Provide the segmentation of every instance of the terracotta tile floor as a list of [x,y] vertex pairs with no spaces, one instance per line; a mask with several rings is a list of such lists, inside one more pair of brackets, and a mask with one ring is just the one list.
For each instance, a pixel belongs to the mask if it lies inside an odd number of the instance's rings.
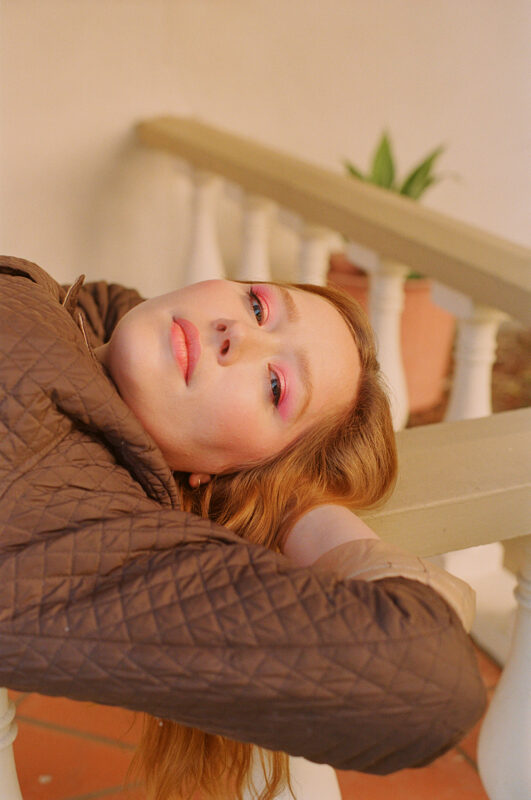
[[[11,696],[17,706],[18,734],[14,747],[19,779],[24,800],[96,800],[101,797],[110,800],[145,800],[141,787],[123,788],[124,777],[140,731],[141,715],[121,709],[37,695],[12,692]],[[488,800],[478,776],[476,765],[476,747],[479,724],[458,746],[425,768],[404,771],[385,777],[377,777],[348,772],[337,772],[343,800],[437,800]],[[483,680],[491,697],[501,671],[485,654],[477,650]]]

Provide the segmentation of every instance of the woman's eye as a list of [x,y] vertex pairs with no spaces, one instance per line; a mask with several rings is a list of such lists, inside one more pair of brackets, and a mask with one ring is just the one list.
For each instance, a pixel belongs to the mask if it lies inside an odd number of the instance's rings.
[[271,391],[274,405],[277,407],[279,403],[281,396],[281,385],[279,377],[274,372],[270,372],[270,376]]
[[264,321],[264,310],[263,305],[260,299],[253,290],[252,287],[248,293],[249,298],[252,310],[259,325],[262,325]]

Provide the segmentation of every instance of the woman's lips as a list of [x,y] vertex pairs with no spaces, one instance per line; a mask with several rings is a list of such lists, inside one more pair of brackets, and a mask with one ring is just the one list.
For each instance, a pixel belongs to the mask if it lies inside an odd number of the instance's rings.
[[180,367],[186,383],[188,384],[201,353],[201,348],[199,332],[195,325],[186,319],[178,318],[174,318],[172,323],[171,332],[171,344],[174,357]]

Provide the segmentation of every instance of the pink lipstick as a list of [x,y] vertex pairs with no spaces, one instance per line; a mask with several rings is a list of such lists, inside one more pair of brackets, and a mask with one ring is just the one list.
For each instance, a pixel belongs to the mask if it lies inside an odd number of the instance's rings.
[[201,354],[201,348],[199,332],[195,325],[186,319],[178,318],[174,318],[172,322],[171,331],[171,346],[174,357],[181,369],[186,384],[188,384]]

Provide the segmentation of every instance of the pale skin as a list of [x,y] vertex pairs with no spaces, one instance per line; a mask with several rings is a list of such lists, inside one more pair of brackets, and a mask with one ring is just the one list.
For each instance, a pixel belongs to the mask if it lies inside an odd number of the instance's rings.
[[363,539],[378,539],[377,534],[358,517],[345,507],[333,504],[316,507],[301,517],[292,528],[285,542],[283,551],[286,556],[298,566],[309,566],[331,549],[347,542]]
[[[97,357],[106,368],[126,403],[157,443],[171,468],[188,473],[191,487],[208,482],[213,474],[232,471],[242,465],[267,459],[276,454],[326,414],[344,410],[355,396],[360,373],[359,354],[347,325],[335,307],[324,298],[302,291],[261,284],[254,286],[230,281],[205,281],[144,302],[125,315],[114,330],[110,341],[95,350]],[[376,536],[358,517],[342,507],[328,505],[312,510],[296,523],[285,545],[285,554],[298,565],[305,566],[333,547],[352,539]]]

